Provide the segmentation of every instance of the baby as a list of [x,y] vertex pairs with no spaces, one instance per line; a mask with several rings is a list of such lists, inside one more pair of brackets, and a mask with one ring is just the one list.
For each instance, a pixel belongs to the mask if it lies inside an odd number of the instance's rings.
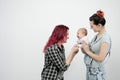
[[79,28],[77,32],[77,39],[78,37],[77,43],[78,43],[80,48],[82,48],[82,45],[81,45],[84,40],[88,45],[88,41],[87,34],[88,33],[86,28]]

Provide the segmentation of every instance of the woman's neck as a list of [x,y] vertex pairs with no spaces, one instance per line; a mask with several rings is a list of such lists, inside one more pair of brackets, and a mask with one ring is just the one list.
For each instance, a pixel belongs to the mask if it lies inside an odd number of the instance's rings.
[[105,28],[103,28],[98,32],[97,36],[101,36],[104,32],[106,32]]
[[105,28],[102,28],[98,33],[96,38],[95,41],[98,40],[103,33],[106,32]]
[[57,43],[60,48],[61,48],[62,44],[63,43],[59,42]]

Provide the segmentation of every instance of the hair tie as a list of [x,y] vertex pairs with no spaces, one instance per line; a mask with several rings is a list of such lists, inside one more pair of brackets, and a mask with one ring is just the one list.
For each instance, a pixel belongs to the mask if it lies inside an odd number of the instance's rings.
[[100,18],[104,18],[104,12],[100,10],[99,9],[96,13]]

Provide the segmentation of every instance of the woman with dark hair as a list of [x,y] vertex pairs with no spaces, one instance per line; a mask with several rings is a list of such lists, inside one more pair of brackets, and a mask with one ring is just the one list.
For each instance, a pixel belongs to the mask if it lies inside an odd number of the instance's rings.
[[105,25],[106,21],[104,17],[104,12],[100,10],[99,10],[89,18],[90,22],[91,30],[92,28],[94,32],[97,32],[97,36],[96,34],[94,37],[89,44],[88,44],[84,42],[83,41],[83,46],[85,46],[81,49],[83,53],[85,53],[84,61],[86,65],[86,80],[105,80],[105,73],[104,66],[105,62],[108,57],[109,53],[110,55],[111,43],[111,39],[109,35],[108,34],[105,29]]
[[69,29],[67,26],[63,25],[57,25],[54,29],[46,45],[45,46],[43,52],[44,50],[45,56],[44,67],[41,74],[41,80],[64,80],[63,74],[65,70],[66,71],[67,70],[71,62],[78,51],[79,49],[78,50],[78,45],[74,45],[67,59],[65,57],[65,50],[63,44],[64,43],[66,43],[68,38],[69,32],[68,33]]

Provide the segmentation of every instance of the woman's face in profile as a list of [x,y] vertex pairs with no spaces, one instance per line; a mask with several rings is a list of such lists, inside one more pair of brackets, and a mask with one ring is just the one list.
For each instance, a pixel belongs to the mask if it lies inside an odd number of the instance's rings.
[[69,40],[69,30],[67,30],[67,35],[65,35],[63,39],[63,43],[66,43],[67,41],[68,38]]
[[90,21],[90,28],[95,32],[99,31],[98,30],[97,25],[95,25],[93,21]]

